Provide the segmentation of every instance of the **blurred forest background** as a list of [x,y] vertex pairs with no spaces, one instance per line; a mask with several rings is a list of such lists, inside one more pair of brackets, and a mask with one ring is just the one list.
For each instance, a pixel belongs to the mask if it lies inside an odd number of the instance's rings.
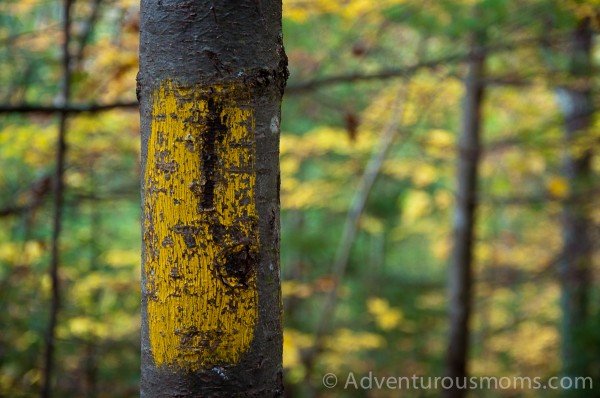
[[[600,385],[600,301],[598,251],[600,247],[599,158],[592,155],[600,142],[600,121],[597,68],[600,52],[593,44],[600,27],[600,0],[575,0],[284,0],[284,36],[291,74],[283,105],[281,148],[282,266],[285,325],[284,359],[286,392],[290,396],[398,396],[398,391],[357,392],[323,388],[322,377],[327,372],[385,376],[444,375],[450,326],[454,324],[447,289],[460,297],[472,297],[468,370],[474,376],[524,376],[591,375]],[[0,397],[37,397],[51,365],[53,397],[134,397],[138,395],[140,274],[139,120],[135,90],[138,65],[139,3],[133,0],[1,0],[0,15]],[[465,242],[466,263],[458,261],[451,248],[475,210],[474,237]],[[542,391],[513,388],[474,392],[474,397],[538,397]],[[466,169],[478,178],[476,185],[458,183]],[[407,391],[405,396],[439,397],[439,391]],[[597,391],[577,391],[575,396],[599,396]],[[542,396],[559,396],[562,392],[546,390]]]

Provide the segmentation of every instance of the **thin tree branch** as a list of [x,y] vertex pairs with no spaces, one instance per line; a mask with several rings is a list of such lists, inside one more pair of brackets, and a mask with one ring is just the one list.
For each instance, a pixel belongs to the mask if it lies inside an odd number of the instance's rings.
[[137,109],[138,105],[137,101],[132,101],[130,102],[118,102],[107,104],[80,104],[50,105],[29,104],[7,105],[0,105],[0,114],[5,113],[43,113],[47,114],[58,113],[64,114],[91,113],[95,113],[107,111],[115,109]]
[[30,209],[30,205],[27,205],[23,206],[10,206],[0,209],[0,218],[5,217],[24,212]]
[[52,175],[45,175],[33,182],[26,190],[18,194],[13,198],[13,202],[18,202],[17,197],[18,196],[25,194],[28,199],[27,203],[21,205],[14,203],[15,204],[10,204],[0,209],[0,218],[10,216],[16,214],[29,212],[37,208],[42,202],[51,190],[52,186]]
[[[60,259],[60,237],[62,226],[62,209],[64,197],[64,177],[66,150],[66,140],[68,113],[64,111],[60,113],[60,120],[57,141],[57,148],[56,169],[54,183],[54,203],[51,248],[51,257],[49,270],[51,282],[51,297],[49,321],[46,337],[46,350],[44,358],[44,371],[41,398],[50,398],[52,390],[52,377],[54,372],[55,356],[55,333],[60,303],[60,290],[58,270]],[[71,15],[72,0],[64,0],[64,9],[63,32],[64,36],[62,60],[63,76],[63,83],[60,98],[64,104],[68,104],[70,96],[70,56],[69,52]]]
[[[357,72],[315,79],[310,81],[290,84],[286,87],[286,95],[302,93],[337,84],[350,83],[361,81],[384,80],[392,78],[405,77],[410,76],[423,69],[433,69],[448,63],[469,61],[471,56],[469,52],[461,52],[441,57],[433,60],[423,61],[410,65],[394,68],[387,69],[372,73]],[[566,38],[566,33],[559,33],[551,37],[533,38],[507,43],[495,44],[481,47],[488,55],[496,53],[511,51],[522,46],[528,46],[537,45],[543,41],[553,40],[557,43],[562,43]],[[498,82],[491,82],[494,84],[500,83]]]
[[310,81],[287,85],[286,90],[286,95],[291,94],[298,94],[316,90],[317,89],[332,85],[362,81],[383,80],[394,78],[410,76],[422,69],[433,69],[447,63],[461,61],[465,59],[465,54],[456,54],[429,61],[420,62],[415,64],[401,67],[387,69],[373,73],[365,73],[359,72],[315,79]]

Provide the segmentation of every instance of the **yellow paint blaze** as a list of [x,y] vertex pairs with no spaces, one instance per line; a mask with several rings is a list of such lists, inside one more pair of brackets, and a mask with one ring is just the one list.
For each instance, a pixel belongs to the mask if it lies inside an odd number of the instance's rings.
[[232,84],[208,87],[180,87],[165,81],[154,94],[152,121],[145,171],[144,231],[145,259],[144,271],[146,284],[148,328],[153,357],[157,366],[170,366],[191,371],[219,364],[237,363],[244,352],[249,348],[258,314],[257,307],[256,268],[250,267],[258,252],[258,234],[254,192],[255,181],[254,162],[255,151],[254,134],[254,112],[248,105],[250,95]]

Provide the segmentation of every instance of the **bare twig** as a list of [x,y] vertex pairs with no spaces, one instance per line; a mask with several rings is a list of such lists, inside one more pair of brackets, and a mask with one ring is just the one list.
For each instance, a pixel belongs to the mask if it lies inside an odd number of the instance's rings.
[[[54,369],[55,333],[60,302],[60,291],[58,271],[60,256],[59,243],[62,224],[62,212],[64,188],[64,177],[68,113],[63,110],[60,114],[60,120],[57,141],[57,148],[56,169],[54,183],[54,204],[52,234],[50,271],[51,285],[51,299],[49,321],[46,337],[46,350],[44,360],[45,364],[41,394],[41,398],[51,398],[52,378]],[[70,16],[72,0],[64,0],[64,9],[63,32],[64,36],[62,64],[63,72],[63,82],[60,96],[63,103],[68,105],[70,94],[70,56],[69,52],[70,32]]]
[[138,105],[137,101],[133,101],[129,102],[118,102],[107,104],[67,104],[54,106],[52,105],[28,104],[8,105],[0,105],[0,113],[41,113],[50,114],[54,113],[69,114],[83,113],[87,112],[92,113],[107,111],[115,109],[137,109]]
[[383,80],[392,78],[405,77],[410,76],[423,69],[432,69],[443,65],[444,64],[464,60],[465,54],[455,54],[429,61],[421,62],[415,64],[397,68],[393,68],[387,69],[373,73],[365,73],[359,72],[316,79],[309,81],[295,84],[291,84],[286,87],[286,95],[304,93],[328,86],[345,83],[351,83],[361,81]]

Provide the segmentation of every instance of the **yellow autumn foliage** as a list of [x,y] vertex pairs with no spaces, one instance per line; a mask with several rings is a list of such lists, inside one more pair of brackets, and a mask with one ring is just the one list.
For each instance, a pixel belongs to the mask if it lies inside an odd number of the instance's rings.
[[447,152],[453,150],[455,143],[455,136],[449,131],[441,129],[432,129],[427,133],[426,138],[426,145],[430,148],[433,153],[439,155]]
[[415,168],[412,176],[412,180],[415,187],[419,188],[423,188],[433,183],[437,178],[437,170],[432,164],[425,163]]
[[368,367],[368,363],[364,361],[363,356],[374,350],[379,350],[386,347],[386,341],[380,334],[354,330],[347,328],[341,328],[334,331],[326,340],[325,344],[326,350],[320,358],[320,362],[323,367],[329,371],[334,372],[339,372],[345,369],[351,369],[355,371],[359,371]]
[[312,130],[301,136],[297,136],[290,134],[283,134],[281,137],[281,155],[284,160],[286,156],[293,156],[300,159],[322,156],[329,153],[333,153],[345,155],[355,155],[361,153],[370,153],[374,144],[374,139],[378,135],[372,131],[363,128],[355,141],[351,141],[346,130],[338,127],[326,126],[322,126]]
[[403,319],[403,315],[400,310],[391,306],[387,300],[377,297],[372,297],[367,300],[367,306],[368,312],[372,315],[377,326],[380,330],[388,331],[397,327]]
[[22,263],[27,264],[39,260],[45,252],[45,248],[41,242],[37,241],[30,241],[32,240],[24,242],[5,242],[0,245],[0,260],[10,264],[18,265],[18,263]]
[[449,208],[452,204],[454,200],[453,194],[449,191],[445,190],[437,190],[434,196],[434,201],[437,208],[441,210],[445,210]]
[[311,334],[306,333],[290,328],[285,328],[284,331],[283,358],[283,364],[284,368],[292,368],[301,365],[301,351],[310,348],[313,344],[313,339]]
[[570,10],[576,15],[579,20],[582,20],[586,18],[590,18],[591,23],[596,29],[600,28],[600,22],[598,19],[598,9],[600,6],[600,0],[563,0],[562,3]]
[[286,281],[282,281],[282,296],[285,298],[294,296],[300,298],[308,298],[313,294],[314,290],[310,284],[297,282],[298,281],[288,280]]
[[556,176],[551,176],[546,182],[546,187],[549,193],[552,197],[561,199],[567,197],[569,193],[569,186],[567,181],[564,177]]
[[384,225],[382,220],[367,214],[363,214],[360,219],[360,228],[373,235],[377,235],[382,233],[384,229]]
[[374,11],[380,11],[390,6],[404,3],[407,0],[383,0],[376,2],[368,0],[347,0],[339,1],[317,0],[284,0],[283,7],[284,17],[297,22],[303,22],[312,17],[325,14],[333,14],[341,16],[344,20],[354,20],[361,17],[368,16],[372,19],[378,17],[382,16]]
[[292,180],[282,185],[281,194],[281,203],[283,208],[288,209],[325,208],[335,208],[341,211],[345,206],[333,200],[338,196],[339,192],[337,187],[329,181],[323,180],[300,181],[296,180]]
[[113,267],[125,267],[136,266],[140,263],[139,252],[138,250],[111,249],[110,249],[105,252],[103,256],[103,260],[109,265]]
[[21,159],[25,164],[34,168],[40,168],[45,166],[53,160],[56,137],[56,127],[52,125],[39,126],[41,125],[10,125],[4,128],[0,137],[0,146],[3,159]]
[[411,224],[423,217],[431,211],[431,199],[428,193],[421,190],[413,189],[407,193],[404,203],[402,219],[405,224]]
[[373,333],[357,331],[346,328],[339,328],[327,340],[325,346],[332,351],[342,353],[346,353],[357,352],[382,348],[385,346],[385,340],[381,335]]
[[108,336],[110,332],[107,327],[106,323],[102,322],[96,321],[91,318],[83,316],[80,316],[69,319],[67,327],[70,336],[79,337],[85,338],[86,337],[104,338]]
[[451,249],[451,242],[447,239],[437,239],[431,241],[431,251],[436,259],[441,261],[445,261],[448,259]]

